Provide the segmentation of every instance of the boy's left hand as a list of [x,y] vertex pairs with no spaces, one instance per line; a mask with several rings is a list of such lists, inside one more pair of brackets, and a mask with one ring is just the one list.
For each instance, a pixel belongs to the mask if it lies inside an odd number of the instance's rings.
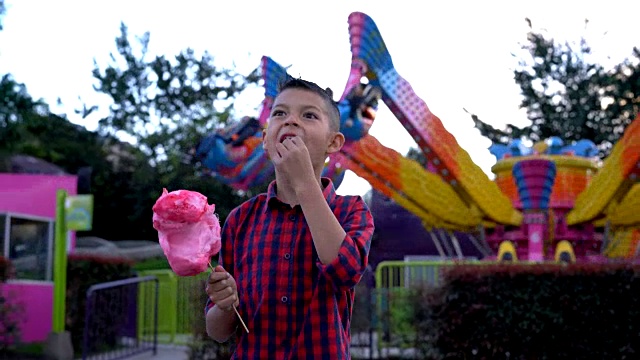
[[314,180],[315,175],[308,150],[306,146],[300,137],[297,136],[287,139],[282,143],[275,143],[276,153],[272,158],[275,167],[284,175],[291,184],[294,190],[298,191],[302,189]]

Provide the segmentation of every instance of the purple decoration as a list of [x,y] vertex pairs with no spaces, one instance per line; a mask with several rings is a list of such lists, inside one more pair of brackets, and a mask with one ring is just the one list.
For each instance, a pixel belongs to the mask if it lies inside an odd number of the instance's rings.
[[[374,219],[375,227],[375,233],[371,248],[369,259],[371,265],[374,269],[380,261],[391,260],[402,260],[407,256],[415,255],[426,256],[439,256],[438,252],[429,233],[424,227],[419,217],[405,209],[394,201],[377,191],[372,190],[370,199],[368,203]],[[483,254],[474,246],[468,234],[461,232],[454,232],[460,245],[463,256],[468,257],[483,258]],[[451,239],[447,236],[446,240],[450,244]],[[448,258],[455,258],[453,255]]]

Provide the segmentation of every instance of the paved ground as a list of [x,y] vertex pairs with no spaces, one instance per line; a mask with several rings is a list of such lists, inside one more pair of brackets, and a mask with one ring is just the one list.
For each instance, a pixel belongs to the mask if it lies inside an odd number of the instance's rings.
[[174,346],[162,345],[158,344],[157,354],[154,356],[151,352],[147,352],[134,357],[128,358],[126,360],[188,360],[188,347]]

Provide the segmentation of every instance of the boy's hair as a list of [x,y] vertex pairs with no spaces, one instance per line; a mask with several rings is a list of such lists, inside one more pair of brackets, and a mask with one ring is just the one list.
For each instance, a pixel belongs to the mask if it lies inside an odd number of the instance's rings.
[[287,89],[301,89],[310,91],[320,96],[325,103],[330,121],[330,127],[332,131],[339,131],[340,127],[340,114],[337,106],[332,97],[333,94],[330,88],[323,89],[315,83],[301,79],[290,78],[279,85],[278,94]]

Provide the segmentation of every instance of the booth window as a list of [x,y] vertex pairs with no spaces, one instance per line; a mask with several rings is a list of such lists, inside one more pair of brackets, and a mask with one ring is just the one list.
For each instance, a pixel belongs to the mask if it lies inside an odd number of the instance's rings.
[[6,258],[8,258],[12,264],[15,272],[15,278],[23,280],[51,280],[53,221],[46,219],[40,219],[11,214],[0,215],[0,231],[0,238],[2,246],[2,252]]

